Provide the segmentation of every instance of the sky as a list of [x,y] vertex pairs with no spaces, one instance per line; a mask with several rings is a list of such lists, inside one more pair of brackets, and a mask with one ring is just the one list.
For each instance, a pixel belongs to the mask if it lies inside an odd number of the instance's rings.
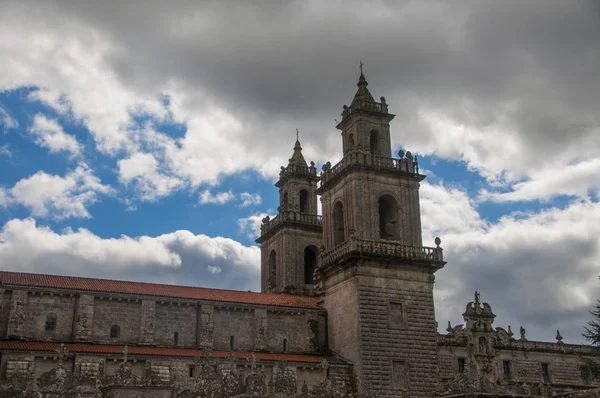
[[320,165],[341,160],[341,138],[335,122],[356,91],[361,59],[373,97],[384,96],[395,118],[391,126],[393,152],[406,149],[419,156],[421,171],[428,176],[420,188],[424,245],[434,246],[433,238],[440,236],[447,265],[437,272],[434,293],[439,328],[462,323],[462,312],[477,290],[497,315],[495,326],[525,327],[529,340],[553,341],[558,328],[567,342],[582,343],[581,333],[600,291],[600,3],[594,1],[325,1],[60,1],[0,0],[0,268],[6,270],[121,279],[259,291],[260,249],[254,242],[261,218],[276,214],[278,194],[274,185],[280,168],[291,155],[298,128],[305,158]]

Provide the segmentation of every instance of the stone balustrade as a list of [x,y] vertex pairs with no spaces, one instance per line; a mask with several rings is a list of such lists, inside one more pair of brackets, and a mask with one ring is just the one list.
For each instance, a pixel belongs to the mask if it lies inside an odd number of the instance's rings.
[[348,107],[349,106],[344,106],[342,114],[342,117],[345,118],[350,115],[353,111],[357,110],[361,110],[371,112],[388,113],[388,108],[387,104],[383,98],[381,103],[365,100],[357,100],[353,101],[352,105]]
[[265,234],[279,224],[285,222],[293,222],[307,225],[322,226],[322,216],[318,215],[308,214],[297,211],[281,211],[278,215],[273,218],[266,217],[262,220],[261,229],[261,235]]
[[331,180],[342,171],[350,167],[358,166],[367,167],[371,169],[388,170],[394,172],[401,172],[419,175],[418,161],[417,157],[413,158],[411,153],[407,152],[405,158],[403,150],[399,152],[400,158],[393,158],[374,155],[367,152],[357,150],[346,154],[342,160],[333,166],[330,166],[329,162],[324,165],[320,176],[321,186]]
[[421,261],[432,261],[443,262],[443,249],[439,246],[435,248],[419,246],[409,246],[396,241],[371,240],[361,239],[351,236],[347,241],[321,254],[319,260],[319,266],[325,266],[351,254],[364,255],[387,256],[398,257],[403,259]]

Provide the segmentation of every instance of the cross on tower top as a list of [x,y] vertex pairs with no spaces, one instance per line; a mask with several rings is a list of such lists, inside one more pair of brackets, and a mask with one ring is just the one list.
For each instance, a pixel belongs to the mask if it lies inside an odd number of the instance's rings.
[[360,64],[359,65],[361,73],[362,75],[363,73],[363,68],[364,64],[363,64],[362,60],[360,60]]

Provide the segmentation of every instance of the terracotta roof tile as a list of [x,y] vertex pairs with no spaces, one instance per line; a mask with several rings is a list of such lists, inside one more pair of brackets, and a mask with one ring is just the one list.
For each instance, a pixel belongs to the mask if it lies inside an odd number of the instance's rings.
[[[176,348],[165,348],[142,346],[128,346],[131,355],[158,356],[181,357],[198,357],[203,355],[203,350]],[[288,362],[319,363],[325,358],[330,363],[344,364],[347,363],[337,358],[331,357],[293,354],[271,353],[255,353],[256,359],[270,361],[277,361],[282,357]],[[17,351],[52,352],[56,351],[60,343],[42,342],[8,341],[0,341],[0,350]],[[100,345],[75,343],[73,344],[64,344],[68,351],[72,353],[95,354],[112,354],[121,355],[124,345]],[[212,351],[212,356],[218,358],[224,358],[229,356],[231,352],[225,351]],[[242,359],[250,358],[251,352],[234,352],[236,357]]]
[[320,309],[317,304],[318,298],[292,295],[262,293],[172,285],[100,279],[52,275],[12,272],[0,271],[0,280],[4,285],[30,287],[61,289],[84,291],[142,295],[227,302],[313,309]]

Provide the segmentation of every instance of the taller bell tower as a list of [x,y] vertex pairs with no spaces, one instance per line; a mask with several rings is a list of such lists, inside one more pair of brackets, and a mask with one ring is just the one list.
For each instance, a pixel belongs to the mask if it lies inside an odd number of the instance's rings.
[[321,175],[321,184],[316,193],[321,195],[323,220],[323,245],[316,274],[317,290],[328,313],[328,337],[331,350],[352,361],[360,394],[369,391],[377,397],[433,396],[437,378],[437,332],[434,311],[433,293],[434,273],[445,265],[438,238],[434,248],[422,246],[419,198],[419,184],[425,177],[419,173],[417,159],[409,152],[400,151],[397,158],[391,158],[390,122],[394,119],[383,96],[377,103],[367,88],[368,84],[361,70],[357,91],[350,105],[343,107],[342,120],[336,127],[341,131],[343,143],[343,159],[335,165],[326,164]]

